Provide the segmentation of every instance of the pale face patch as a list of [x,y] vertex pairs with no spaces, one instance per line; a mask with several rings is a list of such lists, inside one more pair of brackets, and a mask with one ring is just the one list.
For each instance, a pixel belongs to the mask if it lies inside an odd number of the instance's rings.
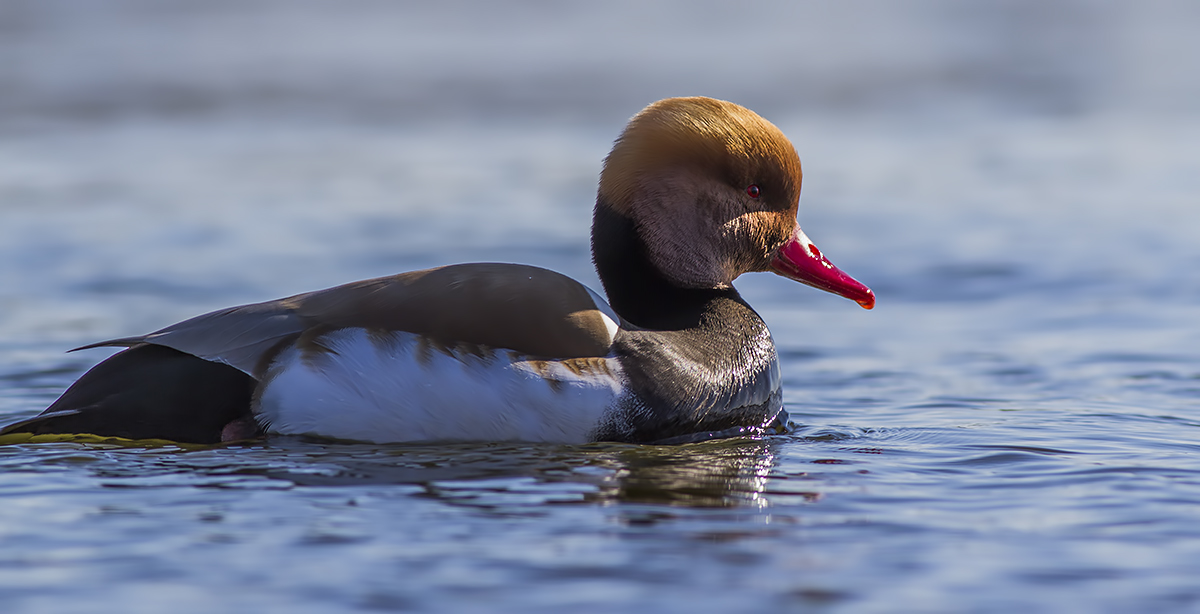
[[662,173],[646,183],[639,193],[639,204],[630,211],[655,267],[676,285],[693,288],[719,288],[728,286],[742,273],[767,270],[772,255],[789,237],[794,223],[794,212],[757,209],[761,204],[748,199],[744,192],[685,168]]

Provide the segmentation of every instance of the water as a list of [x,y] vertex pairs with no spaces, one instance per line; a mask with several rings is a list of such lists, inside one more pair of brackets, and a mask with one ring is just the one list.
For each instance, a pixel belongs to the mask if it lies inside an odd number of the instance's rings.
[[[354,9],[303,3],[240,5],[107,3],[103,8],[11,1],[0,6],[0,96],[0,413],[5,422],[36,414],[106,352],[63,353],[94,340],[140,333],[215,308],[448,262],[498,260],[546,265],[598,287],[588,259],[587,230],[599,163],[627,115],[662,95],[704,93],[743,102],[773,119],[797,144],[807,173],[800,222],[826,254],[879,295],[874,312],[773,276],[749,275],[738,286],[770,324],[781,352],[790,435],[680,446],[336,445],[293,439],[215,448],[131,447],[101,441],[0,446],[0,588],[8,611],[459,611],[1168,612],[1200,610],[1200,429],[1199,228],[1200,129],[1191,3],[1139,3],[1136,9],[1075,2],[979,3],[967,10],[952,2],[755,5],[749,14],[681,5],[585,7],[363,4]],[[738,36],[756,51],[750,63],[728,51]]]

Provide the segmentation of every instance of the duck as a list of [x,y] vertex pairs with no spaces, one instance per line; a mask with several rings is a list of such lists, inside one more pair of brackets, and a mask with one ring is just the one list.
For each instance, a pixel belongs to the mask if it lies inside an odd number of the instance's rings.
[[548,269],[509,263],[457,264],[355,282],[318,291],[206,313],[148,334],[109,340],[77,348],[123,347],[85,373],[40,415],[0,428],[0,435],[81,436],[212,444],[281,435],[376,443],[479,441],[666,444],[769,433],[777,426],[783,405],[778,354],[766,323],[732,286],[743,273],[768,272],[853,300],[868,310],[875,305],[874,292],[833,265],[796,223],[803,172],[794,146],[776,126],[741,105],[704,96],[655,101],[631,118],[603,162],[591,224],[592,259],[607,299],[578,281]]

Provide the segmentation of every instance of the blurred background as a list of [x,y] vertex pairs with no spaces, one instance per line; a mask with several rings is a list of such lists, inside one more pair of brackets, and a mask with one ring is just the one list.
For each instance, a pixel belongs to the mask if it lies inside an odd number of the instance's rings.
[[[1187,0],[1109,3],[1068,0],[1041,1],[655,2],[208,2],[3,0],[0,17],[0,338],[46,348],[129,334],[231,303],[261,300],[366,277],[463,260],[520,261],[554,267],[596,286],[587,254],[587,232],[599,163],[626,119],[650,102],[671,95],[709,95],[745,104],[779,125],[796,144],[807,171],[800,222],[835,262],[877,289],[882,310],[899,301],[987,300],[1024,295],[1081,311],[1111,310],[1123,296],[1151,297],[1128,312],[1197,298],[1196,197],[1200,192],[1199,6]],[[835,299],[749,277],[743,291],[777,295],[788,304],[834,305]]]
[[[572,254],[564,266],[587,276],[586,225],[599,162],[626,119],[650,101],[674,95],[706,95],[731,100],[759,111],[793,137],[807,169],[802,223],[835,259],[889,291],[949,292],[948,284],[894,281],[930,268],[978,264],[993,277],[1035,266],[1053,282],[1118,274],[1164,275],[1165,259],[1197,257],[1164,247],[1192,216],[1200,182],[1194,147],[1200,113],[1198,6],[1185,0],[1123,4],[1066,0],[957,3],[949,0],[814,2],[438,2],[208,2],[3,0],[0,4],[0,282],[7,320],[25,303],[56,293],[40,284],[65,282],[94,293],[158,294],[194,291],[197,300],[226,298],[214,284],[249,299],[251,288],[288,292],[409,265],[475,258],[547,260],[537,253],[553,245]],[[29,329],[2,329],[9,339]]]
[[157,2],[146,0],[91,2],[6,0],[0,9],[4,121],[9,126],[51,121],[91,123],[141,119],[281,119],[399,125],[476,117],[491,122],[525,120],[616,124],[652,99],[689,93],[734,99],[767,115],[880,116],[895,121],[916,119],[938,122],[996,114],[1071,117],[1119,114],[1194,114],[1200,104],[1200,88],[1195,77],[1197,7],[1183,0],[1153,0],[1132,5],[1065,0],[956,3],[948,0],[815,2],[612,2],[604,3],[521,1],[495,4],[459,0],[447,2]]

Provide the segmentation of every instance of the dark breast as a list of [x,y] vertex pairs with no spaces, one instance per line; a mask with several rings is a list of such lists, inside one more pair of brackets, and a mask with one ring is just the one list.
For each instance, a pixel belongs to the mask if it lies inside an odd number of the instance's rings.
[[628,378],[632,394],[626,398],[616,417],[598,439],[638,442],[653,442],[707,432],[724,431],[740,427],[760,427],[770,422],[782,407],[778,361],[773,341],[763,320],[735,294],[708,301],[696,327],[677,330],[622,330],[616,337],[614,349]]

